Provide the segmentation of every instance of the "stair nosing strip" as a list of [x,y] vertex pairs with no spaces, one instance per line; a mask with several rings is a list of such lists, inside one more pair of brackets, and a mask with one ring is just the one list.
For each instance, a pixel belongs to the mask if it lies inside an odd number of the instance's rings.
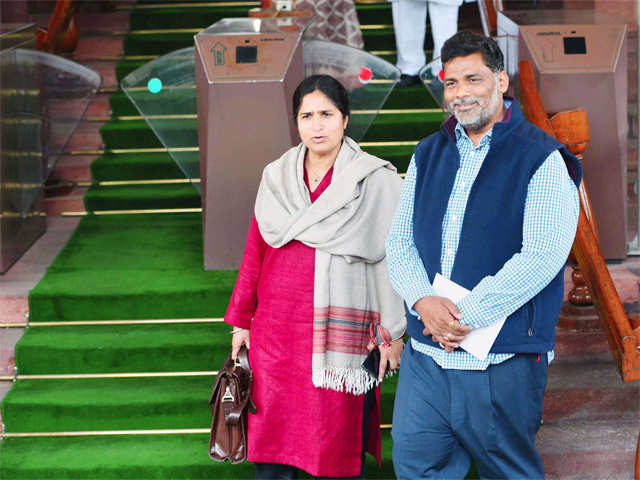
[[[163,147],[148,147],[150,148],[112,149],[88,150],[78,150],[62,153],[73,156],[96,155],[102,155],[106,153],[115,154],[138,153],[161,153],[173,151],[180,152],[194,152],[199,151],[199,147],[180,147],[167,149]],[[359,142],[360,146],[405,146],[417,145],[420,140],[410,140],[406,141]]]
[[[149,119],[167,120],[180,119],[197,119],[197,114],[169,114],[167,115],[153,115],[151,116],[129,115],[106,117],[90,117],[86,118],[86,122],[107,122],[112,120],[121,122],[138,121]],[[432,113],[443,113],[442,108],[425,108],[421,109],[391,109],[371,110],[352,110],[350,115],[368,115],[372,114],[383,115],[409,114]]]
[[99,373],[77,374],[20,374],[13,376],[0,376],[0,380],[4,381],[27,380],[72,380],[116,378],[154,378],[207,376],[214,376],[218,374],[218,370],[214,371],[175,372],[135,372],[113,373]]
[[[140,435],[160,435],[183,434],[210,434],[210,428],[190,428],[186,429],[152,429],[130,430],[118,430],[74,431],[46,432],[6,432],[2,434],[2,438],[49,437],[94,436]],[[380,428],[386,430],[391,429],[392,424],[380,424]]]
[[[113,31],[112,34],[117,36],[121,36],[129,34],[138,35],[172,34],[186,33],[185,34],[191,33],[196,34],[206,29],[208,27],[197,27],[195,28],[182,28],[170,29],[166,28],[162,29],[141,29],[125,31]],[[393,24],[366,24],[360,26],[361,30],[372,30],[393,29]]]
[[[174,86],[171,85],[162,87],[165,90],[192,90],[196,88],[196,85]],[[370,84],[385,84],[396,83],[398,80],[390,79],[383,78],[381,79],[373,79],[368,82]],[[147,91],[149,87],[143,86],[129,88],[129,91],[136,92]],[[104,93],[114,93],[119,90],[116,88],[105,88],[98,91]],[[258,80],[258,83],[262,81],[262,80]],[[269,81],[271,80],[263,80],[265,81]],[[225,83],[224,81],[219,83]]]
[[184,178],[180,179],[161,179],[139,180],[122,180],[98,181],[89,185],[94,185],[100,187],[127,186],[130,185],[166,185],[179,184],[200,183],[200,178]]
[[258,1],[232,1],[228,2],[203,2],[181,3],[164,3],[152,4],[136,5],[132,10],[141,9],[139,10],[154,9],[183,8],[212,7],[219,6],[219,7],[248,6],[259,7],[261,3]]
[[2,438],[49,437],[62,437],[85,436],[96,436],[139,435],[156,435],[179,434],[193,434],[210,433],[210,428],[193,428],[191,429],[154,429],[132,430],[118,430],[74,431],[44,432],[6,432],[2,434]]
[[28,327],[65,326],[89,326],[112,325],[128,325],[159,324],[177,324],[200,323],[224,323],[224,318],[220,317],[221,318],[211,318],[205,319],[201,318],[171,319],[140,319],[128,320],[124,319],[118,320],[92,320],[70,321],[35,322],[28,322]]
[[106,210],[87,212],[89,211],[64,211],[57,214],[62,217],[72,217],[92,215],[117,215],[140,214],[161,214],[184,213],[202,213],[202,207],[196,207],[194,208],[168,209],[146,209],[124,210]]

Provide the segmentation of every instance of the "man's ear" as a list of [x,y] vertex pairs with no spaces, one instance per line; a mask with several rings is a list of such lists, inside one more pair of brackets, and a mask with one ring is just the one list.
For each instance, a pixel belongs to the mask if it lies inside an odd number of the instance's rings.
[[506,92],[509,86],[509,79],[508,75],[505,70],[502,70],[498,75],[498,87],[501,94],[507,93]]

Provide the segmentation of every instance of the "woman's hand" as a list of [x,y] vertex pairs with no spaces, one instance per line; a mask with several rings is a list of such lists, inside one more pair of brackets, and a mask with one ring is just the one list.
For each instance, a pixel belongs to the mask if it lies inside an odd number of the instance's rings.
[[246,345],[247,350],[250,348],[250,331],[247,329],[235,329],[239,331],[233,332],[232,343],[232,349],[231,356],[234,361],[242,345]]
[[380,353],[380,364],[378,381],[382,381],[386,370],[387,362],[389,362],[390,370],[397,370],[400,366],[402,352],[404,347],[404,343],[402,337],[391,342],[390,346],[379,345]]

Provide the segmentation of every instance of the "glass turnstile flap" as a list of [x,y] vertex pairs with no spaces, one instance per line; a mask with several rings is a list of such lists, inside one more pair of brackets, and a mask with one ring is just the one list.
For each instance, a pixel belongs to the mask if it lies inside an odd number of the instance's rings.
[[199,160],[194,47],[187,47],[162,56],[146,64],[127,75],[121,82],[121,87],[187,178],[191,181],[200,194],[200,171]]
[[418,73],[419,77],[437,104],[444,110],[446,110],[443,100],[443,93],[444,87],[441,70],[441,63],[440,56],[427,64]]
[[101,76],[94,71],[67,59],[39,51],[15,48],[0,53],[0,68],[3,91],[8,94],[2,96],[2,149],[4,168],[11,182],[21,186],[10,197],[10,207],[24,215],[28,212],[53,168],[101,83]]
[[341,44],[319,40],[310,40],[303,42],[305,77],[317,74],[329,74],[341,82],[349,92],[350,106],[352,113],[345,133],[356,141],[361,141],[402,74],[393,64],[362,50]]

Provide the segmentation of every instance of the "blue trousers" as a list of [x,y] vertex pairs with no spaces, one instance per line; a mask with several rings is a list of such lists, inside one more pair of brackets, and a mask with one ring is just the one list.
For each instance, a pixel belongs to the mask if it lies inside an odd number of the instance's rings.
[[544,472],[541,459],[533,444],[540,425],[543,393],[546,385],[547,354],[519,354],[504,362],[489,366],[485,371],[446,370],[441,368],[428,356],[414,350],[409,341],[404,349],[393,415],[393,463],[398,479],[436,478],[441,479],[464,479],[473,460],[482,479],[544,479]]

